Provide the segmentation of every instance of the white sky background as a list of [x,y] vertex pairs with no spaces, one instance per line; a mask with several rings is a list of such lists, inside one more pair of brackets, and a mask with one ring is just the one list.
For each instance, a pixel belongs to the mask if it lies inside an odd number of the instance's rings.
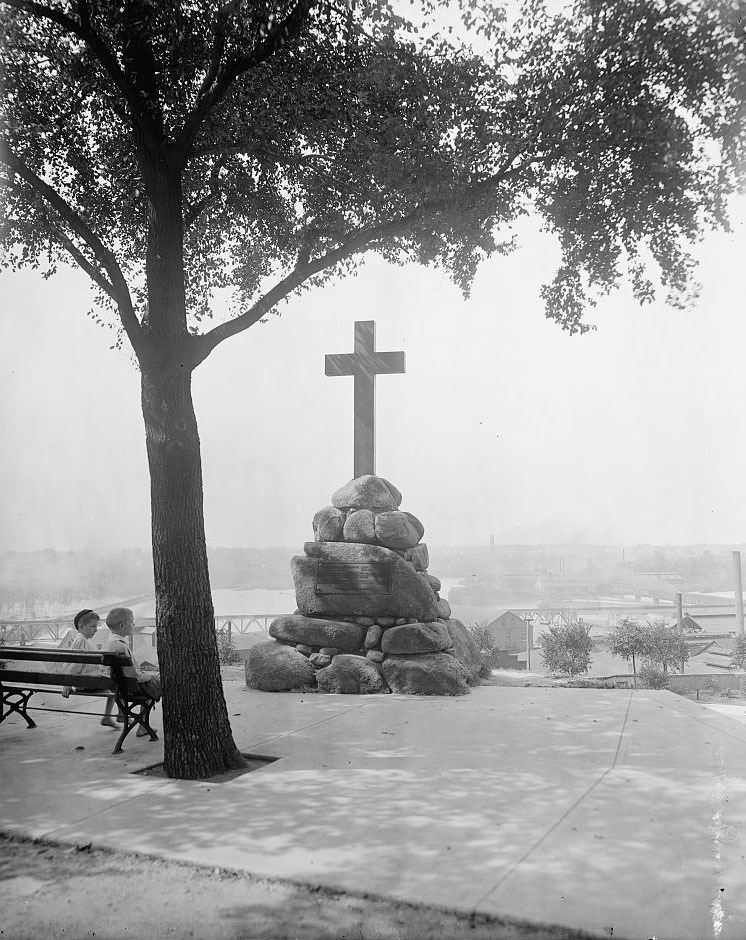
[[[324,376],[324,354],[352,351],[355,319],[375,319],[378,349],[406,351],[407,375],[380,376],[377,383],[377,470],[403,490],[403,507],[422,519],[430,545],[487,544],[492,533],[498,542],[693,543],[746,541],[746,426],[742,361],[746,335],[743,315],[746,200],[735,204],[733,233],[712,235],[700,248],[702,294],[696,309],[683,313],[658,304],[640,309],[624,290],[593,312],[598,332],[570,338],[543,317],[538,287],[552,275],[557,258],[553,242],[529,222],[520,230],[521,249],[482,266],[468,302],[437,270],[392,268],[372,259],[359,276],[292,300],[279,316],[223,343],[195,373],[194,393],[202,441],[208,545],[217,546],[298,546],[311,536],[311,517],[352,474],[352,378]],[[69,270],[46,282],[35,272],[2,275],[0,378],[0,550],[148,547],[149,541],[149,488],[137,373],[128,353],[109,351],[113,335],[84,316],[91,303],[85,276]]]

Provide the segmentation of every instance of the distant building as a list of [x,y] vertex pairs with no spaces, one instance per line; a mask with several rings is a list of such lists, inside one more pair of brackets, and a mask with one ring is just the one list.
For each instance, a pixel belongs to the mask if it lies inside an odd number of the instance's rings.
[[689,659],[687,663],[686,672],[709,673],[715,670],[734,670],[733,656],[734,642],[731,637],[719,637],[703,638],[699,636],[696,641],[689,641],[687,645],[689,650]]
[[[527,623],[517,614],[511,610],[506,610],[499,613],[493,620],[486,624],[485,628],[492,638],[497,649],[511,653],[524,652],[527,647]],[[533,649],[533,624],[528,624],[528,642]]]
[[701,613],[697,611],[685,614],[682,622],[684,630],[696,633],[702,632],[713,636],[724,635],[736,631],[737,627],[736,615],[734,609],[721,613]]

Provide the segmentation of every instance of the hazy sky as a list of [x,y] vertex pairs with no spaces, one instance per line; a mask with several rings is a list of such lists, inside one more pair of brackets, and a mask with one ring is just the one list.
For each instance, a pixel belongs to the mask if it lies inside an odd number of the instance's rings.
[[[521,230],[521,250],[483,265],[468,301],[435,270],[393,268],[371,260],[359,276],[290,301],[280,316],[224,343],[197,372],[193,383],[203,451],[207,535],[210,546],[297,546],[311,536],[311,517],[352,474],[352,378],[325,378],[324,354],[352,351],[354,320],[375,319],[378,349],[406,351],[407,374],[379,377],[377,387],[377,470],[401,488],[404,508],[421,518],[431,545],[501,542],[746,542],[746,464],[744,275],[746,200],[735,205],[733,234],[710,236],[700,250],[702,295],[696,309],[683,313],[658,304],[640,310],[626,291],[616,294],[593,313],[599,332],[570,338],[542,316],[539,285],[551,276],[557,257],[553,242],[528,222]],[[68,270],[46,282],[31,272],[2,275],[0,549],[146,547],[149,542],[149,490],[137,373],[128,352],[109,351],[113,335],[84,316],[91,300],[84,275]]]

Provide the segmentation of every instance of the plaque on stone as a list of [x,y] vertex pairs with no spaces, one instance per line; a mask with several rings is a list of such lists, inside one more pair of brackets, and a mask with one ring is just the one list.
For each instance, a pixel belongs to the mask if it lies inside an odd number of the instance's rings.
[[385,562],[345,563],[319,561],[316,574],[315,595],[340,595],[361,593],[390,595],[392,591],[393,572],[391,564]]

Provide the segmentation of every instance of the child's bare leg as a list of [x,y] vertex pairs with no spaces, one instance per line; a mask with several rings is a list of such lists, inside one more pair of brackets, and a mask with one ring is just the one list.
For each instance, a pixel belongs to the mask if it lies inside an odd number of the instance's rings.
[[116,723],[113,719],[112,715],[114,700],[114,696],[110,695],[107,695],[105,705],[105,711],[104,716],[101,721],[102,725],[115,728],[117,727]]

